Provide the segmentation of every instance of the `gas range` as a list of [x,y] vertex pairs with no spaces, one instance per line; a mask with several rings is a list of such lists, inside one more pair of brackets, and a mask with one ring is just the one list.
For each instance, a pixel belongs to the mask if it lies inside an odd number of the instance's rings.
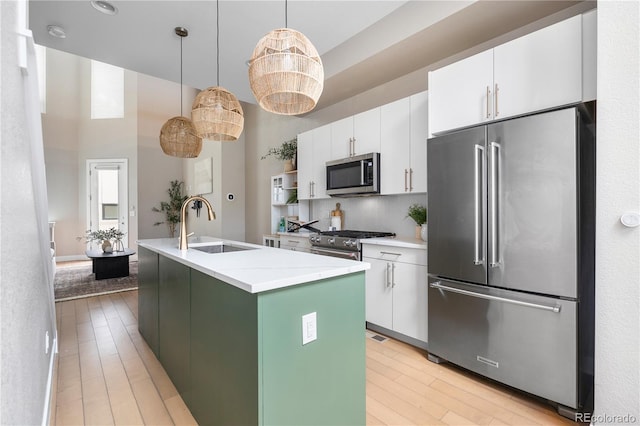
[[388,237],[394,237],[395,233],[371,231],[343,230],[339,231],[324,231],[310,235],[309,239],[312,246],[312,253],[320,254],[357,260],[361,260],[361,247],[360,240],[365,238]]

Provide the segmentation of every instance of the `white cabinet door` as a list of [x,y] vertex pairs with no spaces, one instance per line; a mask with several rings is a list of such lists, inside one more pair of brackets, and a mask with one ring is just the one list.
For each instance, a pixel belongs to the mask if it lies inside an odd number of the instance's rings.
[[409,180],[411,192],[427,192],[427,169],[426,165],[427,157],[426,141],[429,133],[428,128],[428,92],[426,91],[410,96],[410,164],[409,162],[410,171]]
[[428,305],[427,296],[427,270],[426,266],[394,262],[392,271],[393,301],[393,330],[405,335],[427,343],[427,309]]
[[313,131],[308,131],[298,135],[297,149],[298,189],[298,200],[306,200],[311,198],[311,185],[314,173],[313,164]]
[[410,186],[409,182],[410,174],[409,166],[411,153],[410,148],[410,98],[404,98],[381,107],[381,129],[380,133],[381,139],[381,163],[380,167],[381,185],[381,195],[408,193]]
[[363,259],[371,264],[371,269],[366,271],[366,288],[365,292],[366,312],[366,321],[391,330],[393,326],[392,319],[392,290],[389,284],[390,274],[390,262],[383,260],[368,258]]
[[429,100],[429,107],[428,107],[430,134],[436,134],[445,131],[477,124],[492,119],[493,58],[493,50],[488,50],[428,73]]
[[494,48],[494,118],[500,119],[578,102],[582,100],[582,17],[578,15]]
[[352,152],[352,155],[360,155],[375,152],[380,152],[381,137],[380,132],[380,108],[374,108],[374,109],[357,114],[353,117],[353,136],[354,140]]
[[353,127],[353,116],[351,116],[331,123],[331,159],[340,159],[352,156],[352,143],[354,130]]
[[312,180],[312,195],[311,193],[312,199],[329,198],[326,192],[326,162],[331,159],[331,125],[324,125],[313,130],[313,168],[314,170]]

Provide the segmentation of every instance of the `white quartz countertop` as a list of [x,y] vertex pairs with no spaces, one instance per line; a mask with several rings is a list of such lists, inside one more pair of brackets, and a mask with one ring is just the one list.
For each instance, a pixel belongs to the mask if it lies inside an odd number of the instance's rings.
[[[137,241],[138,245],[251,293],[258,293],[366,270],[370,268],[369,263],[274,248],[264,246],[209,237],[189,238],[189,249],[185,251],[178,250],[178,238],[149,239]],[[254,249],[211,254],[197,250],[194,247],[219,244]]]
[[369,238],[360,240],[363,245],[374,245],[391,246],[409,248],[427,250],[427,242],[413,238],[395,237],[391,238],[385,237],[380,238]]

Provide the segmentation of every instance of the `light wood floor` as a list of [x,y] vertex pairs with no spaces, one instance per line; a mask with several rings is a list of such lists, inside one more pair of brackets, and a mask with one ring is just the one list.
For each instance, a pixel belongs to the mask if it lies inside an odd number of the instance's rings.
[[[59,425],[136,424],[159,425],[188,425],[196,423],[165,372],[137,330],[137,290],[56,303],[59,349],[53,395],[51,424]],[[427,361],[423,351],[390,339],[380,343],[367,337],[367,371],[366,396],[368,425],[435,425],[439,424],[462,425],[492,425],[575,424],[557,415],[552,408],[536,400],[448,365],[437,365]]]

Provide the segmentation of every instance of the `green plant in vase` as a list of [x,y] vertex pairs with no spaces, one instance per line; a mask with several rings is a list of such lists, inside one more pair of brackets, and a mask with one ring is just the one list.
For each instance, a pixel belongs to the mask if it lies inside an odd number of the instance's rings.
[[419,204],[412,204],[408,209],[407,217],[413,219],[416,225],[415,235],[416,239],[422,239],[426,242],[426,230],[427,212],[426,207]]
[[170,186],[167,191],[169,195],[169,201],[162,201],[159,208],[155,207],[151,208],[155,212],[165,212],[165,220],[154,223],[154,227],[166,223],[169,229],[170,237],[174,238],[177,225],[180,221],[180,213],[182,205],[188,196],[183,194],[184,182],[176,180],[170,181]]
[[297,152],[297,136],[292,139],[283,142],[280,147],[274,148],[270,148],[265,155],[260,158],[263,160],[270,156],[274,156],[277,159],[285,161],[285,172],[290,171],[295,169],[295,166],[293,162],[296,156]]
[[106,230],[94,230],[96,231],[88,230],[86,231],[84,237],[77,237],[77,241],[83,239],[88,243],[95,241],[101,243],[102,250],[106,253],[113,252],[113,248],[115,244],[116,249],[124,249],[122,242],[122,238],[124,237],[125,233],[113,227]]

